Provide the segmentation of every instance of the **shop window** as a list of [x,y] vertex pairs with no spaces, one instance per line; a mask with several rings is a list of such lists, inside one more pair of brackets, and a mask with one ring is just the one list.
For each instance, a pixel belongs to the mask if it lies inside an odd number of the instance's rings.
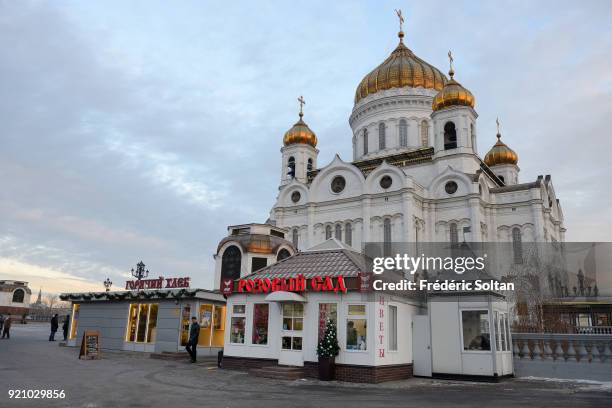
[[78,304],[73,304],[72,309],[72,313],[70,327],[70,339],[75,339],[77,335],[78,324],[80,305]]
[[[283,306],[283,331],[301,331],[303,328],[303,317],[304,311],[303,304],[299,303],[285,303]],[[294,335],[284,334],[281,340],[283,350],[302,350],[302,336],[298,333],[291,333]]]
[[158,310],[158,304],[130,304],[129,311],[129,315],[126,336],[126,342],[151,343],[155,342],[156,336],[156,330]]
[[398,325],[397,316],[397,306],[391,306],[390,304],[389,309],[389,351],[398,351],[398,336],[397,323]]
[[244,344],[245,340],[245,331],[246,317],[245,313],[246,309],[245,305],[234,305],[232,312],[231,324],[230,343],[239,344]]
[[268,344],[268,330],[269,308],[269,304],[254,304],[253,315],[253,325],[252,340],[252,344],[263,345]]
[[502,346],[500,350],[505,351],[509,351],[509,336],[506,329],[508,323],[507,318],[507,314],[503,313],[502,315],[501,313],[500,329],[501,333],[501,340]]
[[348,305],[348,314],[346,330],[346,350],[367,350],[367,328],[366,305]]
[[496,343],[497,351],[501,351],[503,350],[502,341],[502,336],[505,336],[505,333],[500,332],[504,330],[503,315],[502,313],[501,322],[500,320],[498,311],[494,311],[494,316],[495,339]]
[[505,346],[504,351],[511,351],[511,344],[510,346],[511,340],[510,335],[509,322],[508,315],[506,312],[504,315],[504,324],[506,336],[505,337]]
[[468,311],[464,310],[462,313],[462,318],[463,338],[464,350],[477,351],[481,351],[490,350],[490,332],[488,311],[484,310],[472,310]]
[[187,344],[189,337],[189,333],[191,321],[191,305],[184,305],[182,309],[181,316],[181,323],[180,342],[181,346],[185,346]]
[[337,326],[337,303],[319,303],[319,313],[318,336],[319,342],[323,337],[325,333],[326,325],[328,320],[330,320]]
[[283,305],[283,330],[288,330],[301,331],[303,328],[303,304],[299,303],[287,303]]

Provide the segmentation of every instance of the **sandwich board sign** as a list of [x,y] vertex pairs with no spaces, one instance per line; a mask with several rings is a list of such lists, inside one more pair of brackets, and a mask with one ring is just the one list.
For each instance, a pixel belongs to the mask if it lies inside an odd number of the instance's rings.
[[86,330],[83,335],[79,355],[79,359],[100,359],[100,335],[99,331],[95,330]]

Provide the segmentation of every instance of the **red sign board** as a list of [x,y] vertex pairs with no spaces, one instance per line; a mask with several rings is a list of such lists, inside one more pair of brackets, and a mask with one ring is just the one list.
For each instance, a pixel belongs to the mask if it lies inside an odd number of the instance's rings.
[[[322,292],[340,292],[345,293],[347,290],[343,276],[316,276],[307,280],[304,276],[300,274],[296,277],[284,278],[269,278],[241,279],[232,287],[232,291],[239,293],[269,293],[278,291],[301,292],[307,291]],[[225,293],[225,287],[221,289]]]
[[231,278],[229,279],[224,279],[222,280],[222,284],[221,291],[223,295],[230,295],[233,291],[234,282]]
[[149,279],[126,281],[125,289],[128,290],[159,289],[168,288],[188,288],[190,285],[190,277],[186,277],[178,278],[175,277],[171,278],[165,278],[161,276],[157,279]]

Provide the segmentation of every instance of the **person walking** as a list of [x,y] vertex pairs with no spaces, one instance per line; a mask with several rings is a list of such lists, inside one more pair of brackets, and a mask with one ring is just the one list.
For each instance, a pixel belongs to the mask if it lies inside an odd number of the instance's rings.
[[63,323],[62,330],[63,328],[63,340],[66,341],[67,341],[69,326],[70,315],[66,315],[65,319]]
[[191,325],[189,333],[189,339],[186,346],[186,349],[189,354],[191,358],[191,362],[194,363],[196,362],[197,354],[197,346],[199,335],[200,330],[200,326],[197,321],[197,317],[193,316]]
[[9,313],[7,317],[4,321],[3,329],[2,334],[2,338],[3,340],[6,336],[7,339],[10,339],[10,330],[12,322],[11,314]]
[[5,320],[3,315],[1,313],[0,316],[0,332],[1,334],[4,323],[4,319]]
[[58,318],[58,314],[55,314],[51,320],[51,332],[49,337],[49,341],[55,341],[55,339],[54,337],[56,332],[57,332],[59,325]]

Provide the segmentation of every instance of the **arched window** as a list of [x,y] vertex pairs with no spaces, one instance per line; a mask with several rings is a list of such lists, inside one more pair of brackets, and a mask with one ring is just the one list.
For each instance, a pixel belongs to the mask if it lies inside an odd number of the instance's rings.
[[15,303],[23,303],[24,301],[25,291],[22,289],[16,289],[13,293],[12,302]]
[[453,223],[451,223],[449,229],[449,238],[451,245],[451,247],[457,247],[458,245],[458,233],[457,224]]
[[325,238],[326,240],[331,238],[332,236],[332,228],[329,224],[325,229]]
[[240,250],[237,246],[233,245],[227,248],[224,252],[222,256],[221,278],[222,280],[221,285],[223,285],[223,280],[228,279],[236,280],[240,278],[241,273],[241,261],[242,255]]
[[307,171],[309,172],[313,170],[313,161],[310,157],[307,162]]
[[444,148],[445,150],[457,148],[457,138],[455,126],[454,122],[447,122],[444,127]]
[[517,264],[523,264],[522,243],[522,239],[521,232],[520,228],[516,227],[512,229],[512,239],[513,247],[514,263]]
[[382,150],[386,148],[386,138],[385,125],[384,123],[380,123],[379,126],[379,150]]
[[405,119],[401,119],[399,123],[399,141],[400,147],[408,147],[407,123]]
[[290,178],[295,178],[295,169],[296,165],[295,163],[295,159],[292,155],[288,160],[288,174]]
[[298,247],[299,241],[299,232],[297,228],[294,228],[292,232],[292,242],[294,246],[297,250]]
[[428,147],[429,145],[429,125],[427,121],[423,120],[421,123],[421,146],[424,147]]
[[346,223],[345,226],[345,243],[350,246],[351,244],[352,246],[352,226],[350,223]]
[[476,152],[476,137],[474,127],[474,123],[470,124],[470,129],[471,145],[474,152],[475,154]]
[[366,129],[364,129],[363,134],[363,151],[364,155],[368,154],[368,130]]
[[334,234],[336,239],[340,241],[342,240],[342,234],[341,225],[339,224],[338,223],[335,227],[335,234]]
[[391,221],[389,218],[385,218],[383,224],[383,235],[384,251],[384,255],[386,256],[390,256],[391,250],[391,244],[392,230]]
[[280,261],[287,258],[291,256],[290,252],[287,249],[283,248],[278,252],[277,257],[277,261]]

